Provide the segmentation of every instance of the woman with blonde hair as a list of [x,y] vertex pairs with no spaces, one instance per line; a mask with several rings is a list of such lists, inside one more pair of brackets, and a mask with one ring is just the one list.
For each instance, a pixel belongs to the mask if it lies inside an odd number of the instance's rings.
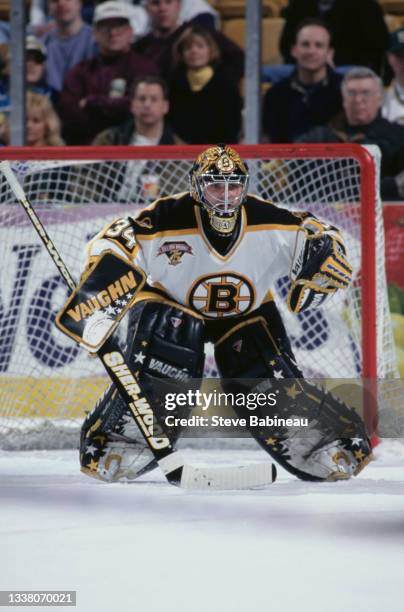
[[26,95],[26,146],[52,146],[63,145],[64,141],[61,137],[61,124],[58,116],[48,96],[41,94],[28,91]]
[[177,42],[173,50],[174,69],[169,84],[169,93],[170,105],[169,120],[173,130],[185,142],[191,144],[201,144],[219,142],[234,143],[238,142],[241,123],[242,102],[238,87],[238,82],[230,77],[226,67],[222,64],[220,50],[209,31],[199,26],[195,25],[186,29]]

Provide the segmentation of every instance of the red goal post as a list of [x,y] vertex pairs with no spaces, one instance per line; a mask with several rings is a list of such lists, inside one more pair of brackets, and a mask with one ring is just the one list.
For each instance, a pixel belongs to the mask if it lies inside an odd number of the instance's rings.
[[[340,227],[354,258],[355,280],[348,298],[340,297],[335,308],[320,313],[311,321],[308,317],[301,319],[291,336],[298,359],[308,376],[331,378],[391,379],[397,376],[384,270],[384,244],[382,210],[378,188],[378,170],[379,158],[377,150],[353,144],[335,145],[242,145],[234,147],[249,163],[251,178],[250,191],[291,209],[308,210]],[[77,425],[107,383],[103,375],[82,357],[75,355],[49,324],[59,303],[63,301],[62,289],[53,278],[53,261],[39,250],[38,243],[3,180],[0,184],[0,224],[3,270],[1,275],[3,346],[0,351],[0,447],[29,446],[57,446],[55,427],[70,439],[77,436]],[[187,189],[187,178],[192,162],[205,146],[159,146],[155,147],[88,147],[6,148],[0,151],[0,159],[9,159],[17,172],[23,186],[59,250],[76,278],[79,273],[86,241],[109,220],[143,207],[158,195],[164,196]],[[371,401],[366,407],[368,420],[374,421],[375,406]],[[277,293],[281,304],[285,280],[280,279]],[[212,356],[208,355],[208,375],[214,371]],[[17,305],[21,309],[19,322],[12,319]],[[79,411],[67,409],[63,402],[79,405]],[[23,294],[19,302],[15,296],[18,292],[17,278]],[[84,392],[91,382],[94,386],[91,393]],[[9,441],[14,438],[20,440],[14,445]],[[35,316],[41,321],[36,327]],[[61,349],[63,360],[56,352]]]

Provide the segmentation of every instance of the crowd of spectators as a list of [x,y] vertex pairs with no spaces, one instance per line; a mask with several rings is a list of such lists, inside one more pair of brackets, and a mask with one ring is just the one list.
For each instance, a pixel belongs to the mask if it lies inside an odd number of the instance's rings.
[[[124,144],[207,144],[217,142],[243,142],[243,100],[244,50],[221,32],[220,15],[207,0],[32,0],[26,40],[27,144],[107,145]],[[404,198],[404,27],[389,33],[380,3],[373,0],[289,0],[281,13],[286,22],[278,44],[285,63],[272,68],[277,76],[267,89],[263,86],[262,115],[262,141],[274,143],[309,142],[354,142],[379,145],[382,151],[383,196],[392,199]],[[8,63],[9,55],[3,53],[0,58],[0,136],[4,144],[8,144],[7,112],[10,108]],[[1,23],[1,42],[7,43],[7,23]]]

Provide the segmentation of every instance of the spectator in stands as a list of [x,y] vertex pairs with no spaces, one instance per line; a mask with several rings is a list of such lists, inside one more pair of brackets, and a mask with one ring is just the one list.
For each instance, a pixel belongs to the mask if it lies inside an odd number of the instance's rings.
[[161,77],[151,75],[144,77],[140,77],[133,83],[130,108],[132,116],[125,122],[104,131],[97,135],[92,145],[138,145],[177,144],[181,142],[174,134],[165,121],[169,109],[168,92],[167,85]]
[[80,63],[67,73],[63,90],[61,94],[59,108],[63,123],[65,137],[68,144],[89,144],[100,131],[119,124],[130,116],[130,97],[128,93],[131,84],[137,77],[158,72],[156,65],[150,60],[139,55],[131,49],[133,35],[126,4],[115,0],[111,0],[97,5],[94,15],[95,35],[99,50],[99,54],[93,58]]
[[[61,137],[61,128],[59,118],[53,106],[49,96],[38,93],[29,90],[26,95],[26,145],[31,147],[64,145],[64,142]],[[9,127],[8,122],[4,128],[4,139],[5,143],[9,143]]]
[[[45,77],[45,73],[46,49],[43,43],[33,35],[29,35],[26,39],[26,85],[28,90],[47,95],[52,96],[53,92],[46,82]],[[8,60],[5,60],[5,65],[4,72],[0,81],[0,109],[7,113],[10,109],[10,105],[9,86],[10,88],[9,75]]]
[[59,119],[48,96],[30,91],[26,95],[26,145],[31,147],[44,146],[53,146],[65,144],[61,137],[61,128]]
[[383,104],[384,90],[382,81],[371,68],[360,67],[351,69],[345,76],[342,83],[343,108],[345,112],[343,117],[325,126],[317,126],[299,138],[297,142],[316,143],[354,142],[360,144],[373,144],[379,146],[382,154],[381,173],[381,197],[386,200],[404,199],[404,126],[394,124],[381,117],[380,112]]
[[[175,135],[165,121],[169,107],[168,96],[168,89],[166,83],[161,77],[155,76],[141,77],[134,82],[132,90],[131,107],[132,117],[124,123],[104,131],[95,138],[93,144],[106,146],[117,145],[148,146],[180,144],[180,140]],[[172,173],[168,174],[157,160],[149,160],[139,159],[125,162],[116,169],[121,176],[115,181],[121,186],[117,194],[118,200],[143,205],[165,193],[169,193],[173,180],[179,189],[186,189],[186,184],[182,187]],[[188,174],[183,172],[182,177]]]
[[[146,0],[145,7],[149,14],[151,26],[151,32],[135,43],[134,50],[148,57],[157,63],[163,76],[168,79],[172,68],[172,50],[175,43],[187,27],[198,24],[199,15],[195,16],[192,20],[181,24],[180,13],[182,5],[181,0]],[[244,69],[244,51],[220,32],[212,29],[212,34],[221,52],[223,65],[228,75],[233,78],[239,80],[243,77]]]
[[388,40],[388,31],[384,20],[382,8],[376,0],[289,0],[288,6],[284,9],[283,14],[286,19],[280,42],[280,49],[286,63],[293,62],[292,48],[294,44],[296,28],[301,21],[306,18],[320,18],[325,20],[330,27],[333,34],[335,52],[334,61],[336,66],[345,65],[358,65],[369,66],[378,73],[380,73]]
[[340,88],[342,77],[335,72],[330,66],[333,56],[333,49],[331,45],[331,33],[326,23],[316,19],[307,19],[301,23],[297,31],[296,42],[292,50],[292,54],[296,61],[296,68],[291,77],[282,80],[274,85],[266,92],[263,103],[263,130],[266,140],[275,143],[285,143],[292,142],[300,135],[311,127],[327,123],[342,107]]
[[241,126],[242,99],[239,93],[237,81],[230,79],[221,65],[220,51],[209,31],[197,25],[193,25],[184,31],[173,49],[175,67],[169,82],[170,102],[170,121],[173,128],[180,138],[189,144],[205,144],[215,142],[237,143]]
[[389,45],[387,56],[388,62],[393,72],[394,76],[389,88],[386,93],[382,110],[382,114],[385,119],[404,125],[404,27],[390,34]]
[[181,0],[181,8],[179,18],[181,24],[188,21],[195,20],[200,25],[209,28],[219,27],[219,13],[205,0]]
[[46,82],[46,65],[47,53],[45,45],[33,35],[29,35],[26,39],[26,83],[28,88],[32,91],[51,96],[52,90]]
[[44,34],[42,39],[47,49],[47,84],[57,92],[61,91],[66,73],[80,62],[94,56],[97,51],[93,37],[92,27],[84,23],[81,17],[81,0],[50,0],[50,8],[54,21],[54,27]]

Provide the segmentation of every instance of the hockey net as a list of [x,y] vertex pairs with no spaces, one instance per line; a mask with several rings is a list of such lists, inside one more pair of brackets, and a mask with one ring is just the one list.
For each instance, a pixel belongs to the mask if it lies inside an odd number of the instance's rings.
[[[325,306],[297,316],[290,315],[284,305],[289,279],[280,277],[274,289],[299,364],[307,377],[339,379],[377,378],[390,381],[398,376],[386,289],[382,211],[377,182],[379,158],[377,149],[350,145],[268,146],[238,146],[239,153],[248,161],[251,178],[250,191],[292,210],[309,210],[321,219],[336,225],[341,229],[354,270],[354,283],[348,291],[340,292]],[[80,422],[109,383],[100,363],[61,334],[54,326],[55,314],[68,295],[64,284],[21,206],[16,202],[4,178],[0,177],[1,282],[0,287],[0,448],[8,449],[77,447]],[[117,217],[134,214],[157,197],[185,191],[192,162],[203,147],[161,147],[84,148],[8,149],[1,152],[1,157],[10,160],[28,196],[74,278],[78,279],[84,264],[86,242],[108,222]],[[395,411],[401,391],[390,384],[385,388],[379,385],[379,405],[387,415]],[[216,376],[212,352],[208,346],[205,375]]]

